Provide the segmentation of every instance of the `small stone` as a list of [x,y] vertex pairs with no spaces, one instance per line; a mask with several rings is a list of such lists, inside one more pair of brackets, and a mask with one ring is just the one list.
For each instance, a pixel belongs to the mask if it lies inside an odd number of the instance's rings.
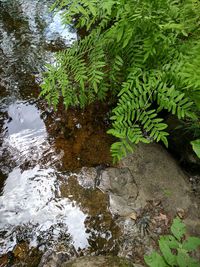
[[76,128],[81,129],[82,127],[83,126],[79,123],[77,123],[76,126]]
[[177,209],[177,214],[180,219],[183,219],[185,217],[185,213],[184,209],[178,208]]
[[136,221],[137,217],[137,213],[136,212],[132,212],[129,216],[129,218],[130,218],[135,221]]
[[161,227],[160,227],[156,229],[157,234],[159,234],[159,236],[162,232],[162,231]]

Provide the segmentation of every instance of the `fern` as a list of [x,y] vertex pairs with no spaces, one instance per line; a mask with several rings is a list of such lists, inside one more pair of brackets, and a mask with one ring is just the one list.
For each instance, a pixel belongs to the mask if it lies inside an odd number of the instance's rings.
[[161,115],[163,110],[176,116],[180,119],[194,125],[198,124],[198,119],[200,107],[200,17],[200,3],[196,0],[121,0],[117,1],[111,0],[57,0],[51,8],[56,11],[63,9],[63,23],[73,24],[78,28],[85,28],[87,32],[86,36],[73,44],[71,48],[57,54],[57,63],[55,67],[49,66],[44,76],[41,95],[45,96],[48,102],[56,106],[62,94],[66,108],[73,106],[84,106],[98,99],[104,101],[108,95],[113,95],[117,103],[113,109],[111,118],[112,128],[107,132],[120,139],[112,145],[111,150],[115,162],[133,151],[134,145],[140,142],[148,143],[153,141],[158,142],[162,141],[167,147],[167,125]]

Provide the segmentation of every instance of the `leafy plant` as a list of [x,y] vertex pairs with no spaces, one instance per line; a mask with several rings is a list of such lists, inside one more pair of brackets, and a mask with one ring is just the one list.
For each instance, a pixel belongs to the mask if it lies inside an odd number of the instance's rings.
[[107,97],[113,96],[115,106],[111,115],[112,127],[108,132],[120,140],[112,145],[111,151],[115,161],[120,159],[133,150],[134,145],[140,142],[149,143],[153,141],[162,141],[167,147],[167,125],[163,118],[163,113],[170,113],[193,125],[199,124],[198,120],[200,105],[200,2],[195,0],[71,0],[57,0],[52,7],[53,11],[64,10],[63,17],[63,22],[67,24],[73,24],[79,29],[83,27],[86,31],[86,36],[74,43],[70,49],[57,53],[57,62],[55,66],[47,65],[48,71],[44,74],[41,95],[56,107],[62,95],[65,107],[76,106],[84,106],[98,99],[105,101]]
[[191,142],[193,149],[198,157],[200,158],[200,139],[196,140]]
[[170,266],[189,267],[199,267],[200,263],[196,260],[190,256],[190,253],[200,247],[200,238],[196,237],[191,237],[185,238],[186,229],[184,224],[179,218],[175,218],[171,227],[171,231],[172,235],[166,235],[160,237],[159,241],[160,255],[158,252],[154,252],[150,255],[144,257],[146,264],[151,267],[166,267]]

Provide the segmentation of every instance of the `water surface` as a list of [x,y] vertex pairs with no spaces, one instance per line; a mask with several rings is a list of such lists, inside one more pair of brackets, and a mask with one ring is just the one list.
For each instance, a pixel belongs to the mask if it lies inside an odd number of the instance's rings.
[[[61,13],[55,14],[49,13],[49,7],[52,1],[22,0],[0,0],[0,251],[1,255],[14,251],[15,260],[20,261],[24,260],[16,252],[21,244],[44,251],[63,245],[64,250],[79,253],[90,253],[103,254],[109,251],[116,254],[119,231],[108,209],[108,201],[106,196],[93,186],[85,186],[84,177],[88,176],[87,172],[74,170],[86,165],[90,166],[110,163],[109,147],[112,140],[105,136],[106,129],[100,121],[101,111],[98,105],[91,107],[84,111],[78,111],[72,110],[63,117],[63,112],[56,113],[42,100],[38,99],[41,74],[45,69],[45,63],[54,62],[55,58],[54,51],[70,46],[77,37],[76,33],[71,26],[64,27],[61,22]],[[25,267],[31,264],[25,263]]]

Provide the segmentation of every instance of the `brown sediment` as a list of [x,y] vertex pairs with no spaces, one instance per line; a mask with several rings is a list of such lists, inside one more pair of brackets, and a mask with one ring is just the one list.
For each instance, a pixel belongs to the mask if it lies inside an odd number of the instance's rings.
[[36,248],[31,248],[30,250],[28,243],[24,242],[20,242],[22,243],[17,244],[13,250],[12,252],[6,254],[1,257],[0,258],[0,267],[15,266],[20,266],[37,267],[39,264],[43,253]]
[[84,110],[72,108],[66,111],[62,105],[59,106],[58,110],[53,116],[49,115],[45,122],[48,133],[55,139],[54,144],[57,153],[61,152],[64,154],[62,160],[62,168],[66,170],[73,170],[85,166],[89,167],[96,166],[101,164],[106,165],[112,165],[112,158],[110,152],[110,145],[114,142],[114,138],[106,133],[108,129],[107,115],[109,108],[105,104],[96,102],[87,106]]

